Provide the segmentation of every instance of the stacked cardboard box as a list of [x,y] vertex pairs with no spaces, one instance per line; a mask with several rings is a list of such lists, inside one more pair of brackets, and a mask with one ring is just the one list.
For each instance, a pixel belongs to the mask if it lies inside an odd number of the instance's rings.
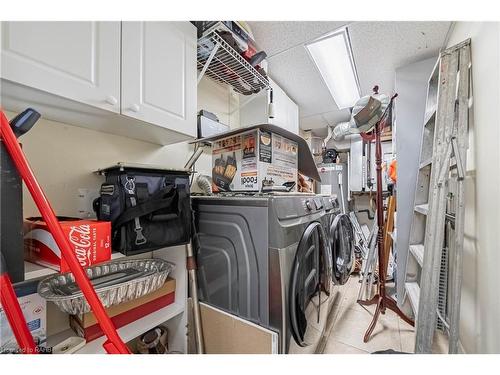
[[[175,288],[176,284],[174,279],[168,278],[165,284],[160,288],[155,291],[137,299],[109,307],[106,311],[117,329],[122,327],[175,302]],[[93,313],[89,312],[84,314],[70,316],[70,326],[76,332],[78,336],[85,338],[87,342],[92,341],[104,335]]]

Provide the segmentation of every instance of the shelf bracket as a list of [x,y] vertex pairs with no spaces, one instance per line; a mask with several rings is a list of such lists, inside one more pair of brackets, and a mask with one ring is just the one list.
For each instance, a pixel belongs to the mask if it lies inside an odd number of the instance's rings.
[[197,84],[199,84],[199,83],[203,77],[211,62],[214,57],[220,46],[220,44],[218,43],[216,43],[202,69],[198,75]]

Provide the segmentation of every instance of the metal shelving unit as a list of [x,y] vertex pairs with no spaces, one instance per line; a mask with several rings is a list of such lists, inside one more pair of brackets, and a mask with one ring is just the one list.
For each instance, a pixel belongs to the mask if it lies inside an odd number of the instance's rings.
[[414,208],[413,219],[410,236],[410,243],[406,269],[405,292],[407,300],[415,318],[417,318],[419,304],[421,275],[425,250],[424,246],[425,232],[428,210],[428,200],[431,168],[432,166],[433,152],[435,116],[437,104],[439,69],[439,61],[435,66],[431,74],[428,84],[426,107],[423,124],[422,141],[420,159],[414,202]]
[[198,40],[197,58],[197,64],[199,72],[198,79],[198,84],[205,74],[217,82],[231,87],[237,92],[244,95],[256,94],[262,90],[270,88],[269,80],[259,72],[224,40],[217,32],[214,31],[208,35],[203,37]]
[[[153,312],[117,329],[118,333],[124,342],[129,343],[147,331],[159,325],[165,325],[169,330],[169,349],[178,352],[187,353],[187,297],[188,279],[187,281],[185,246],[181,245],[157,250],[147,253],[139,254],[131,258],[162,258],[177,265],[169,276],[176,279],[175,302],[158,310]],[[69,326],[68,315],[58,311],[54,305],[53,307],[57,312],[51,319],[51,325],[48,330],[47,345],[51,347],[62,342],[66,339],[77,335]],[[75,353],[78,354],[93,354],[106,353],[102,345],[106,338],[102,336],[87,343]],[[57,271],[30,263],[30,268],[26,274],[31,278],[37,277],[39,273],[51,274]],[[118,259],[126,256],[120,253],[112,253],[112,259]]]

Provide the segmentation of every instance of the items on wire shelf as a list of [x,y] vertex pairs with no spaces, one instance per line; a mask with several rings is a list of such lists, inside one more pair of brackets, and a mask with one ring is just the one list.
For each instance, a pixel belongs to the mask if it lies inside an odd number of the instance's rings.
[[269,89],[269,82],[265,68],[265,59],[267,55],[262,51],[258,51],[256,44],[248,33],[235,21],[221,21],[217,22],[205,21],[194,22],[198,28],[199,33],[197,58],[199,74],[198,83],[205,74],[220,84],[227,84],[240,94],[247,95],[255,94],[264,89]]

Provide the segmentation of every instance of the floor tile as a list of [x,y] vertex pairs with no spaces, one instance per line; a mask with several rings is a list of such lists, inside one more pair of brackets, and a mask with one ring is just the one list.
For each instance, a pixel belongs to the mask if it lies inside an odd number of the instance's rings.
[[449,347],[448,346],[449,344],[447,335],[440,331],[436,331],[436,332],[434,336],[432,348],[432,353],[435,354],[447,354],[448,352]]
[[359,349],[371,352],[379,350],[392,349],[399,351],[401,350],[401,342],[399,334],[399,327],[397,319],[389,315],[392,312],[389,312],[385,315],[381,315],[373,332],[370,340],[366,343],[363,342],[363,337],[373,317],[372,313],[368,311],[360,311],[343,307],[336,320],[336,322],[332,329],[331,336],[334,340],[353,346]]
[[399,319],[399,325],[401,344],[401,351],[405,352],[406,353],[414,353],[415,339],[415,332],[414,327],[412,327],[405,322],[403,320]]
[[[405,321],[399,320],[400,328],[401,346],[403,352],[414,353],[415,343],[415,329],[404,322]],[[444,354],[448,353],[448,337],[443,333],[439,331],[436,331],[433,341],[432,350],[432,354]]]
[[[363,337],[373,317],[375,306],[362,306],[357,303],[357,299],[360,286],[358,275],[353,275],[344,286],[336,286],[335,291],[335,303],[331,313],[330,322],[334,321],[324,335],[329,338],[325,341],[324,348],[324,353],[343,353],[347,352],[364,353],[369,353],[380,350],[391,349],[398,351],[402,351],[402,337],[400,334],[400,327],[398,315],[387,309],[386,314],[380,316],[376,326],[368,343],[363,343]],[[412,336],[413,332],[403,328],[403,333],[405,336],[405,349],[411,346]],[[373,294],[376,287],[374,285]]]
[[369,353],[365,351],[344,343],[335,340],[331,338],[329,339],[327,343],[324,350],[323,354],[367,354]]

